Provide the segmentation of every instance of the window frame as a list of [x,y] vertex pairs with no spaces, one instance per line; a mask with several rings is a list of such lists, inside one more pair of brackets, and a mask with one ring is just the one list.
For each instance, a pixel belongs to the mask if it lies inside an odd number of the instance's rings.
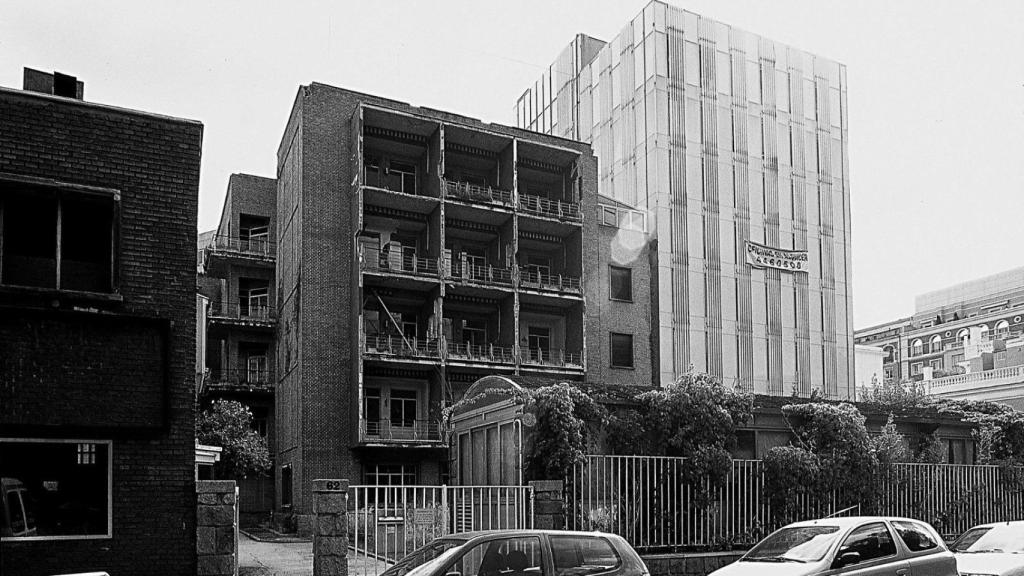
[[[73,295],[93,299],[119,302],[123,300],[120,290],[122,255],[121,191],[117,189],[86,185],[0,172],[0,291],[36,293],[55,293]],[[55,199],[57,207],[56,245],[54,250],[56,275],[54,286],[27,286],[4,283],[3,274],[5,199],[8,194],[34,197],[49,195]],[[61,223],[60,215],[65,198],[106,201],[110,202],[111,214],[109,278],[110,291],[97,291],[61,288],[62,247],[61,242]]]
[[[620,369],[635,370],[636,366],[635,349],[635,339],[633,334],[617,332],[609,332],[609,365],[611,368]],[[631,363],[628,365],[623,365],[615,364],[615,356],[614,352],[615,346],[615,336],[624,336],[629,338],[630,346],[630,357]]]
[[[609,300],[619,302],[634,302],[633,294],[632,273],[632,268],[628,267],[616,266],[609,263]],[[614,288],[615,271],[626,273],[626,286],[628,293],[628,298],[622,298],[616,297],[616,292]]]
[[854,564],[850,564],[847,566],[861,566],[881,561],[899,556],[899,548],[895,541],[899,536],[893,534],[893,531],[887,523],[883,521],[875,521],[866,523],[856,527],[846,534],[840,543],[833,557],[833,561],[831,565],[832,570],[838,568],[837,564],[843,553],[843,548],[858,531],[875,526],[881,526],[889,536],[892,544],[893,553],[872,558],[863,559]]
[[78,438],[24,438],[0,437],[0,443],[74,444],[81,445],[94,445],[91,453],[95,459],[95,446],[103,445],[107,446],[106,480],[106,498],[107,502],[106,519],[107,529],[105,534],[81,535],[26,536],[18,537],[0,537],[0,542],[64,541],[79,540],[108,540],[113,538],[113,468],[114,452],[112,439]]

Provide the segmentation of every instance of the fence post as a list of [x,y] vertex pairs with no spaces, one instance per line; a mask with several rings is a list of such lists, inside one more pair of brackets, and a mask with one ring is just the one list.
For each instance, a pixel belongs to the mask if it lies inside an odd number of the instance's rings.
[[348,572],[347,558],[348,544],[348,529],[347,506],[349,481],[345,479],[337,480],[319,479],[313,481],[313,510],[315,517],[313,544],[313,576],[347,576]]
[[564,481],[547,480],[545,481],[530,481],[529,484],[533,489],[534,508],[532,512],[534,517],[534,527],[538,529],[549,529],[560,530],[565,529],[565,518]]

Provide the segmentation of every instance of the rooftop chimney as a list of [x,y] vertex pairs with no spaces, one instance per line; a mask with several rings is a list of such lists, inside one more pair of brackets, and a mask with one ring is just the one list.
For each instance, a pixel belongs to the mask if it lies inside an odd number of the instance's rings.
[[76,77],[56,72],[52,73],[44,72],[25,67],[23,78],[23,90],[30,91],[83,100],[84,82],[78,81]]

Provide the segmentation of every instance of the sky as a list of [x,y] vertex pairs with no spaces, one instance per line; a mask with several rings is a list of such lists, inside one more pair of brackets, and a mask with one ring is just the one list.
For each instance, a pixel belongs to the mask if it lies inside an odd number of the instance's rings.
[[[199,120],[205,125],[199,204],[199,231],[216,227],[230,173],[241,172],[274,177],[278,142],[299,86],[316,81],[513,126],[515,101],[578,32],[610,41],[644,6],[644,0],[485,0],[282,2],[177,0],[172,2],[0,0],[0,86],[20,88],[23,66],[74,75],[85,82],[85,100]],[[802,0],[668,0],[671,4],[844,63],[848,73],[853,261],[854,326],[860,328],[911,315],[918,294],[1023,265],[1021,253],[1024,208],[1024,3],[1018,1]]]

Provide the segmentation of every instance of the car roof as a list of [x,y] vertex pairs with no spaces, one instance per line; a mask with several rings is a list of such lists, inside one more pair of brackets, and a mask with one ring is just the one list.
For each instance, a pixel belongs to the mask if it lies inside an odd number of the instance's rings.
[[553,530],[531,529],[512,529],[508,530],[489,530],[473,531],[454,533],[439,537],[438,539],[455,539],[467,541],[475,538],[492,536],[497,537],[513,536],[542,535],[540,534],[563,536],[569,535],[584,536],[597,536],[617,538],[618,536],[610,533],[577,531]]
[[998,522],[976,525],[971,527],[970,529],[983,528],[992,528],[998,526],[1013,526],[1024,525],[1024,520],[1020,520],[1016,521],[1012,521]]
[[849,516],[847,517],[835,517],[810,520],[792,523],[786,527],[826,526],[836,526],[840,528],[847,528],[861,525],[861,524],[874,521],[904,521],[928,524],[923,521],[909,518],[885,516]]

